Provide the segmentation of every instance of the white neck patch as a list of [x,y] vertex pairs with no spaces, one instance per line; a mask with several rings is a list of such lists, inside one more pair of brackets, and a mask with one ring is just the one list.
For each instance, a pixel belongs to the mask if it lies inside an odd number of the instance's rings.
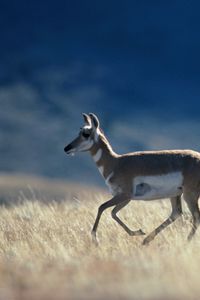
[[99,139],[100,131],[98,127],[95,132],[95,134],[94,138],[95,142],[98,142]]
[[104,168],[105,167],[101,166],[97,169],[99,169],[99,171],[103,177],[104,175]]
[[99,161],[102,155],[102,149],[98,149],[98,150],[94,156],[93,154],[93,158],[96,164],[98,161]]
[[112,177],[114,174],[114,172],[111,172],[108,176],[105,181],[106,185],[109,185],[109,182]]
[[88,125],[86,125],[82,128],[84,129],[88,130],[86,129],[90,130],[92,126]]

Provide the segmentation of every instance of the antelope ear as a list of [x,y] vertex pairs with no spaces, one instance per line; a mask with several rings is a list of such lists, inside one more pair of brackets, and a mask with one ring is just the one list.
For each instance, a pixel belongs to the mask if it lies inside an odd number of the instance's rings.
[[91,117],[92,124],[95,128],[99,128],[100,124],[100,123],[96,115],[92,113],[89,113],[90,119]]
[[91,126],[91,120],[90,116],[84,113],[82,113],[84,120],[84,121],[87,125]]

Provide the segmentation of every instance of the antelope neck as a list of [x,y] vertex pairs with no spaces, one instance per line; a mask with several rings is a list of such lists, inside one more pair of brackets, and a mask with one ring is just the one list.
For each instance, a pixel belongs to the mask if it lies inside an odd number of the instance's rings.
[[99,137],[99,141],[96,143],[94,145],[90,151],[91,155],[92,155],[93,159],[97,166],[100,172],[104,178],[107,178],[110,173],[112,172],[114,160],[116,158],[116,154],[113,151],[111,147],[107,142],[102,140]]

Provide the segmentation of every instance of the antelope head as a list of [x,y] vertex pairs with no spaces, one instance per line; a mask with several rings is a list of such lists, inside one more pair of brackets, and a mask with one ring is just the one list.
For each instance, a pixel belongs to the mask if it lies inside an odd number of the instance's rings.
[[77,152],[80,152],[89,151],[98,140],[99,134],[100,134],[99,121],[97,117],[97,116],[92,113],[88,115],[84,113],[83,114],[84,121],[84,125],[80,130],[78,136],[69,144],[64,148],[64,151],[68,154],[72,154],[72,155]]

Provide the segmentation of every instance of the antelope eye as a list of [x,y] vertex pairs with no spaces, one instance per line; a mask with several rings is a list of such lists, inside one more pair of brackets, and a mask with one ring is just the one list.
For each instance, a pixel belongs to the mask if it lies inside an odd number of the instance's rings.
[[82,135],[84,138],[89,138],[90,134],[88,133],[83,132]]

